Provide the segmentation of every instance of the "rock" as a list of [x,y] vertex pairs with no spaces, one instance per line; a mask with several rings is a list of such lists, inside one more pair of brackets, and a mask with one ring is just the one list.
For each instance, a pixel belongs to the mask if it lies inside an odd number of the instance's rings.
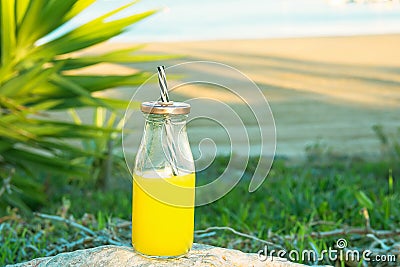
[[39,258],[26,262],[7,266],[14,267],[40,267],[44,266],[48,267],[69,266],[94,266],[98,267],[113,266],[129,267],[176,266],[247,266],[288,267],[300,267],[305,265],[293,263],[281,258],[276,257],[261,261],[258,257],[256,253],[244,253],[240,251],[200,244],[194,244],[192,250],[185,256],[176,259],[162,260],[146,258],[134,252],[132,248],[128,247],[110,246],[104,246],[70,252],[62,253],[52,257]]

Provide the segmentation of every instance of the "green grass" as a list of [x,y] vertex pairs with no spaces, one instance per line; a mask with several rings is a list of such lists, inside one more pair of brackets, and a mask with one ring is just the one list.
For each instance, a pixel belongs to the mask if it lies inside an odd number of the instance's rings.
[[[228,226],[245,233],[280,244],[286,249],[304,250],[314,247],[319,250],[333,246],[338,237],[346,237],[351,247],[365,248],[373,241],[369,238],[358,235],[315,238],[309,236],[311,232],[322,232],[345,227],[364,227],[367,221],[361,210],[366,207],[369,215],[371,226],[375,229],[391,230],[400,225],[400,211],[399,207],[400,193],[400,171],[398,163],[387,161],[368,162],[358,159],[348,159],[332,161],[328,164],[318,164],[307,162],[296,165],[290,165],[284,160],[276,160],[270,173],[261,187],[254,194],[247,191],[249,183],[248,176],[255,170],[256,158],[250,161],[244,178],[234,189],[221,199],[208,205],[196,208],[195,229],[204,229],[211,226]],[[63,186],[61,190],[52,191],[48,206],[40,208],[42,212],[54,214],[67,210],[67,214],[72,215],[80,221],[85,214],[95,214],[86,224],[94,230],[104,229],[115,217],[130,220],[131,213],[131,184],[128,178],[114,180],[115,187],[106,192],[90,190],[90,183],[84,186],[71,183]],[[79,238],[79,233],[61,223],[54,223],[33,218],[24,218],[9,220],[13,224],[9,228],[2,226],[1,233],[0,264],[23,261],[33,257],[44,256],[40,248],[48,247],[63,240],[75,240]],[[234,248],[247,252],[256,252],[263,247],[262,243],[238,236],[226,231],[216,231],[213,236],[199,238],[195,241],[218,246]],[[216,159],[211,168],[196,175],[197,179],[203,182],[221,172],[229,159],[221,157]],[[26,244],[35,244],[38,250],[30,248]],[[33,240],[38,233],[42,233],[39,239]],[[129,240],[129,234],[123,238]],[[288,240],[291,235],[294,240]],[[392,240],[400,241],[398,237]]]

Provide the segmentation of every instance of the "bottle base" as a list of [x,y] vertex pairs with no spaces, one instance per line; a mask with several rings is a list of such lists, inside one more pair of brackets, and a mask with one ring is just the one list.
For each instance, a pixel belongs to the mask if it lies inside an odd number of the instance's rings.
[[190,249],[186,252],[182,254],[169,256],[167,254],[166,256],[150,255],[143,253],[137,250],[133,247],[134,252],[146,258],[151,259],[167,260],[172,259],[176,259],[181,258],[187,255],[190,251]]

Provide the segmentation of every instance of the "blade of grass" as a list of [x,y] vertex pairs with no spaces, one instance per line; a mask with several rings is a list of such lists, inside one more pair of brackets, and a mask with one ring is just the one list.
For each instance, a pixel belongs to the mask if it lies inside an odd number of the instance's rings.
[[140,85],[147,79],[152,76],[148,73],[137,73],[139,74],[127,75],[107,75],[103,76],[97,75],[88,75],[70,76],[66,76],[67,79],[76,84],[82,87],[86,88],[90,88],[90,91],[93,92],[116,87],[123,86],[133,86]]
[[0,88],[0,93],[5,96],[12,96],[25,95],[29,93],[31,89],[37,87],[44,82],[49,78],[47,77],[54,73],[61,68],[61,64],[57,64],[57,66],[50,68],[44,68],[42,64],[38,63],[30,69],[24,73],[17,76],[3,84]]
[[75,124],[81,125],[82,123],[82,121],[76,110],[77,109],[71,108],[67,110],[69,111],[68,112],[73,120]]
[[[159,55],[131,54],[136,50],[134,49],[128,49],[102,55],[87,56],[75,58],[60,59],[56,61],[60,61],[64,63],[63,70],[68,70],[81,68],[97,64],[104,62],[113,63],[139,63],[157,61],[161,61],[179,58],[183,56],[175,55]],[[139,49],[137,46],[136,49]]]
[[17,0],[16,3],[16,14],[17,28],[19,28],[19,26],[23,19],[26,13],[28,7],[30,3],[30,0]]
[[56,55],[61,55],[82,49],[105,41],[123,32],[124,29],[130,25],[147,17],[155,13],[155,10],[145,12],[133,15],[126,18],[115,20],[108,22],[103,22],[104,19],[131,5],[130,4],[109,13],[84,25],[79,27],[64,35],[48,43],[42,45],[32,52],[30,56],[32,58],[50,58]]
[[35,138],[35,135],[31,133],[25,129],[17,126],[15,124],[13,125],[6,123],[2,120],[0,120],[0,134],[4,136],[5,137],[15,140],[22,141],[22,142]]
[[94,122],[97,127],[103,127],[106,115],[106,109],[105,109],[101,107],[97,107],[94,113]]
[[[63,98],[63,101],[59,104],[53,107],[52,110],[60,110],[72,108],[89,107],[97,107],[98,105],[92,101],[89,100],[85,97],[70,97],[66,98]],[[126,108],[130,101],[118,99],[101,98],[97,97],[97,99],[101,100],[104,103],[109,107],[111,107],[113,110],[118,109],[126,109]],[[131,108],[136,108],[140,107],[140,104],[134,103]]]
[[64,18],[65,21],[67,21],[79,14],[82,11],[88,7],[96,1],[97,0],[80,0],[76,2],[72,8],[66,15]]
[[16,44],[16,29],[15,20],[16,22],[15,15],[15,0],[1,0],[0,5],[1,3],[1,8],[0,21],[1,29],[0,33],[1,37],[1,65],[3,66],[8,64],[12,59],[14,55]]
[[39,170],[42,169],[50,170],[56,173],[66,174],[73,175],[87,175],[86,169],[84,165],[75,165],[67,162],[66,159],[62,159],[31,152],[24,149],[11,149],[3,156],[8,160],[15,163],[17,165],[21,165],[21,163],[26,163],[32,166],[36,166]]
[[55,0],[48,0],[46,7],[42,14],[40,23],[44,26],[43,31],[38,38],[43,37],[47,33],[51,32],[56,29],[60,26],[66,21],[64,18],[69,12],[74,5],[80,1],[76,0],[65,0],[61,1]]
[[[20,24],[17,39],[18,37],[18,45],[19,49],[23,50],[29,47],[32,47],[35,41],[40,36],[43,31],[40,29],[44,26],[40,25],[40,20],[42,12],[45,8],[47,1],[39,0],[31,0],[28,6],[23,19]],[[9,0],[2,0],[7,1]]]
[[112,108],[104,102],[99,99],[92,96],[89,91],[79,85],[59,75],[56,74],[52,76],[52,81],[58,85],[59,86],[79,96],[87,98],[88,101],[92,101],[94,103],[93,104],[110,108]]

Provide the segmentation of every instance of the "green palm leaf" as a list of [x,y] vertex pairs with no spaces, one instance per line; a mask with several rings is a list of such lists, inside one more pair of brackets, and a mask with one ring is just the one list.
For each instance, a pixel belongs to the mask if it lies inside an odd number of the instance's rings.
[[80,0],[75,3],[75,4],[64,17],[64,21],[67,21],[71,19],[77,15],[82,11],[88,7],[96,1],[97,0]]
[[15,0],[1,0],[1,9],[0,7],[1,15],[1,29],[0,33],[1,37],[1,65],[7,65],[11,61],[14,55],[16,47],[16,37],[15,12]]
[[[127,27],[154,14],[155,10],[130,15],[124,18],[112,19],[113,15],[135,4],[135,1],[115,9],[44,44],[42,39],[51,34],[95,2],[94,0],[0,0],[0,177],[10,166],[17,170],[14,177],[25,191],[29,184],[22,182],[25,178],[36,185],[30,187],[39,191],[38,179],[41,173],[61,173],[63,177],[74,176],[88,178],[97,171],[91,171],[91,162],[100,162],[107,154],[104,150],[109,139],[114,138],[120,132],[116,109],[126,109],[129,101],[96,96],[93,92],[124,86],[134,87],[139,85],[150,77],[149,73],[140,71],[132,75],[70,75],[64,70],[74,70],[102,63],[126,64],[168,59],[162,55],[142,55],[138,53],[142,46],[135,46],[99,55],[89,55],[73,56],[69,54],[108,40],[125,31]],[[93,108],[96,114],[104,116],[98,116],[93,124],[84,124],[76,117],[74,122],[53,120],[51,111],[65,112],[72,108]],[[5,194],[0,200],[26,210],[26,204],[16,197]],[[97,149],[88,149],[90,144],[98,144]],[[111,116],[105,116],[107,110],[111,111]],[[137,108],[139,103],[134,103],[133,107]]]
[[105,22],[104,20],[108,18],[124,8],[128,7],[133,4],[129,4],[112,12],[106,14],[99,18],[87,23],[56,39],[35,49],[30,56],[35,59],[40,58],[47,58],[72,52],[98,44],[122,33],[126,27],[147,17],[155,13],[157,11],[149,11],[137,14],[121,19]]
[[62,62],[63,64],[62,70],[68,70],[81,68],[101,63],[101,62],[118,63],[130,63],[128,64],[136,63],[140,63],[154,61],[159,61],[180,57],[177,55],[140,55],[132,54],[144,46],[142,45],[126,49],[115,51],[101,55],[93,56],[83,56],[76,58],[70,58],[57,60],[57,62]]

